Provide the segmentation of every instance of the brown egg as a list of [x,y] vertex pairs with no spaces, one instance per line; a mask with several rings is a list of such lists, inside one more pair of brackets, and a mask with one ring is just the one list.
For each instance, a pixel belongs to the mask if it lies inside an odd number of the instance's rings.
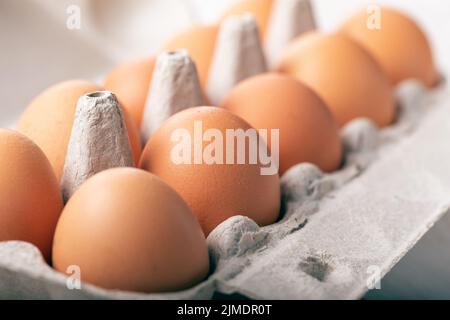
[[209,71],[213,56],[218,32],[218,25],[209,25],[207,26],[193,26],[183,31],[176,35],[167,42],[163,48],[164,51],[174,51],[182,49],[186,49],[196,64],[201,84],[205,89],[208,79]]
[[122,102],[123,106],[133,118],[136,125],[140,127],[152,77],[155,64],[155,58],[153,57],[130,61],[122,64],[115,68],[105,79],[104,87],[108,90],[115,93],[119,100]]
[[277,68],[281,72],[294,76],[313,89],[323,99],[334,115],[338,125],[342,126],[352,119],[359,117],[366,117],[372,119],[378,126],[383,127],[392,123],[395,115],[395,106],[392,86],[381,68],[368,52],[344,35],[325,35],[314,32],[310,32],[296,39],[284,52]]
[[[47,89],[34,99],[22,115],[17,126],[18,131],[26,135],[38,145],[43,150],[53,167],[58,180],[61,178],[65,159],[74,119],[77,102],[80,97],[87,93],[104,90],[103,88],[89,82],[80,80],[73,80],[57,84]],[[137,164],[141,151],[141,145],[139,132],[134,122],[128,114],[125,109],[122,108],[124,119],[126,124],[131,145],[135,161]]]
[[426,86],[431,87],[438,82],[439,76],[434,64],[431,49],[425,34],[414,21],[399,11],[387,8],[381,8],[380,24],[380,28],[369,28],[368,25],[369,14],[364,11],[359,12],[346,21],[341,30],[344,34],[348,35],[372,53],[388,75],[392,83],[396,84],[406,79],[415,78],[422,81]]
[[250,123],[256,129],[280,129],[280,174],[282,174],[293,165],[303,162],[313,163],[325,171],[332,171],[339,168],[342,157],[342,147],[338,127],[331,113],[322,100],[310,89],[292,77],[273,73],[269,73],[253,77],[242,82],[236,86],[221,104],[221,106],[231,111]]
[[25,136],[10,130],[0,129],[0,241],[17,240],[30,242],[39,248],[46,260],[50,261],[53,236],[56,224],[60,215],[63,205],[58,182],[50,164],[41,149]]
[[258,24],[262,37],[265,37],[268,29],[269,22],[274,0],[239,0],[232,4],[225,12],[223,16],[222,20],[228,17],[247,13],[251,13],[255,18]]
[[146,292],[176,291],[190,287],[206,277],[209,269],[209,261],[206,241],[199,225],[189,208],[177,193],[161,180],[145,171],[132,168],[117,168],[104,171],[87,180],[74,195],[66,205],[56,228],[53,250],[53,263],[55,268],[64,274],[69,266],[75,265],[80,268],[81,280],[106,288]]
[[[266,225],[275,222],[279,214],[280,198],[279,174],[261,175],[261,162],[251,163],[245,160],[243,164],[238,164],[236,149],[239,143],[234,139],[234,150],[232,144],[225,141],[226,130],[240,129],[246,130],[251,128],[249,124],[237,116],[226,110],[215,107],[196,107],[179,112],[167,120],[152,136],[144,149],[140,163],[140,167],[153,173],[160,177],[176,190],[183,197],[199,220],[206,236],[219,224],[228,218],[235,215],[243,215],[251,218],[260,225]],[[218,147],[215,151],[216,156],[222,153],[222,157],[218,156],[215,162],[208,162],[204,155],[210,142],[203,138],[210,128],[222,137],[222,148]],[[178,148],[183,141],[188,150],[193,150],[191,154],[186,151],[187,161],[174,160],[174,155],[179,153]],[[249,143],[246,143],[244,150],[248,159],[249,153]],[[177,135],[182,133],[190,139],[182,140]],[[234,160],[229,162],[224,159],[229,156]],[[211,138],[210,141],[216,141],[220,138]],[[227,145],[232,151],[227,153]],[[196,155],[201,157],[196,159]]]

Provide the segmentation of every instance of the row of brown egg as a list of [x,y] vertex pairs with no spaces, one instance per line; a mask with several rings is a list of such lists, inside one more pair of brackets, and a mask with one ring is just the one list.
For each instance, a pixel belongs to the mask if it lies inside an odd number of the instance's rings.
[[[200,121],[205,129],[216,129],[223,133],[228,129],[280,129],[279,158],[280,175],[297,163],[310,162],[328,172],[338,170],[344,158],[339,129],[354,118],[367,117],[382,128],[395,120],[394,88],[402,79],[417,78],[430,88],[438,82],[438,74],[432,60],[431,50],[423,33],[411,19],[394,10],[383,8],[381,14],[382,28],[374,30],[367,29],[365,11],[355,15],[335,34],[310,32],[295,39],[284,49],[272,71],[243,79],[217,103],[219,107],[186,106],[183,111],[171,114],[150,133],[148,141],[141,141],[141,129],[145,124],[146,106],[150,105],[149,87],[155,86],[155,65],[160,58],[153,57],[126,63],[113,70],[102,87],[86,81],[68,81],[51,87],[38,96],[29,106],[19,121],[18,131],[25,135],[5,130],[0,133],[0,161],[2,165],[0,240],[25,240],[36,245],[57,270],[65,272],[70,265],[80,266],[82,280],[107,288],[149,292],[178,290],[189,287],[205,278],[210,270],[205,238],[219,223],[236,214],[248,216],[261,225],[273,224],[277,219],[280,209],[280,190],[279,175],[260,175],[260,163],[240,165],[206,164],[178,165],[170,160],[174,144],[170,133],[182,127],[193,134],[195,121]],[[131,168],[110,169],[94,175],[75,188],[64,208],[60,186],[65,175],[70,145],[82,139],[83,131],[74,139],[77,101],[96,92],[109,95],[104,90],[113,91],[124,124],[134,165],[142,170]],[[221,25],[192,27],[171,39],[162,51],[187,50],[197,66],[199,86],[206,93]],[[256,17],[264,42],[273,0],[245,0],[230,8],[226,16],[250,12]],[[76,154],[74,162],[80,157],[93,155]],[[210,98],[203,92],[204,101]]]

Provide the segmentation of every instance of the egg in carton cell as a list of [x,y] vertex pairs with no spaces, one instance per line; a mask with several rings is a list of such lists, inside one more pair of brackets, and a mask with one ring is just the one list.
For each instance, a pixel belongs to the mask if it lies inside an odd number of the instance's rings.
[[[207,238],[212,265],[211,274],[205,281],[190,289],[174,293],[158,294],[142,294],[103,289],[83,283],[80,291],[77,279],[58,274],[44,262],[36,248],[26,243],[8,242],[1,245],[0,250],[7,259],[1,259],[5,288],[4,293],[10,297],[111,298],[173,299],[186,298],[210,298],[215,291],[226,293],[238,293],[254,298],[359,298],[368,288],[367,272],[374,269],[381,278],[448,209],[444,198],[445,180],[433,178],[435,173],[424,169],[426,163],[435,161],[433,157],[415,157],[428,139],[435,134],[429,130],[439,124],[444,133],[448,128],[441,123],[447,111],[441,104],[448,92],[445,87],[426,94],[421,86],[412,82],[399,87],[398,94],[402,112],[396,124],[379,132],[369,119],[356,119],[341,129],[347,163],[340,171],[327,175],[312,164],[300,164],[287,171],[281,178],[285,212],[276,224],[261,227],[248,217],[236,216],[230,218],[215,228]],[[409,185],[404,199],[387,201],[382,205],[386,191],[398,190],[404,184]],[[412,195],[420,191],[426,199],[418,202]],[[404,163],[402,157],[405,153],[415,160]],[[417,176],[407,175],[407,169],[413,169]],[[402,170],[393,170],[400,163],[406,167]],[[378,181],[381,174],[387,175],[386,181]],[[387,213],[396,211],[395,215],[387,217]]]

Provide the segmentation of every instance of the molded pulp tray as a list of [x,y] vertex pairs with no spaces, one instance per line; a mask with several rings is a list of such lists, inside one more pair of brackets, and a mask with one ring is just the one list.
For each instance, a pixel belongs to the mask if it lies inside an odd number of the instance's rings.
[[400,110],[396,125],[378,131],[368,119],[356,119],[341,130],[347,155],[342,170],[332,174],[324,174],[312,164],[300,164],[289,170],[282,178],[284,211],[279,223],[260,228],[250,219],[240,216],[233,217],[219,225],[208,237],[212,267],[211,275],[202,283],[186,291],[160,294],[144,294],[101,289],[84,283],[81,290],[71,290],[66,286],[67,276],[56,272],[46,265],[37,249],[30,244],[13,241],[0,243],[0,298],[51,298],[68,299],[85,298],[128,299],[210,299],[216,291],[227,294],[238,293],[251,298],[274,299],[355,299],[362,297],[371,287],[377,287],[377,281],[391,270],[394,266],[450,208],[450,149],[447,144],[450,133],[450,93],[446,85],[427,92],[416,81],[402,83],[397,93]]

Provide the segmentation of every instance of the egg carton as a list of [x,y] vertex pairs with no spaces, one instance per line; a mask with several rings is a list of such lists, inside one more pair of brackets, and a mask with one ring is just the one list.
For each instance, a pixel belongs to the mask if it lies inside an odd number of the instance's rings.
[[[0,242],[0,298],[65,299],[211,299],[216,291],[225,294],[238,294],[257,299],[357,299],[363,297],[370,288],[378,288],[379,282],[450,209],[450,151],[446,137],[450,137],[450,108],[448,104],[450,92],[445,84],[431,91],[425,90],[417,81],[406,81],[397,88],[399,111],[397,122],[392,126],[379,131],[369,119],[356,119],[341,129],[346,157],[342,170],[326,175],[312,164],[302,163],[288,170],[281,178],[283,211],[279,221],[273,225],[261,227],[245,216],[234,216],[215,228],[207,238],[211,262],[211,272],[206,280],[192,288],[177,292],[148,294],[104,289],[85,283],[78,289],[68,285],[69,277],[52,269],[44,260],[38,249],[29,243],[14,241]],[[410,252],[419,251],[421,255],[428,250],[419,245]],[[408,261],[417,262],[417,255],[407,257]],[[438,233],[447,234],[445,226]],[[404,282],[412,279],[404,278]]]

